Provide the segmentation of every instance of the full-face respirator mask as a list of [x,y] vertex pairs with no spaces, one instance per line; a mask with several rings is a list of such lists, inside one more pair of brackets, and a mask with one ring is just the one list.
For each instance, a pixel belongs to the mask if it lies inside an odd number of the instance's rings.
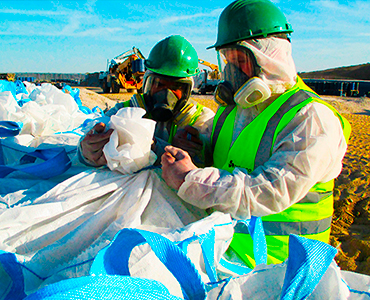
[[216,102],[221,106],[234,105],[236,104],[245,109],[258,104],[268,99],[271,95],[271,90],[263,80],[255,76],[260,72],[255,58],[249,49],[238,46],[228,48],[224,48],[217,50],[218,57],[222,78],[216,89],[214,97]]
[[147,71],[144,78],[144,96],[148,111],[154,120],[160,122],[165,122],[171,119],[184,107],[191,93],[193,82],[191,78],[181,78],[165,76],[155,73]]

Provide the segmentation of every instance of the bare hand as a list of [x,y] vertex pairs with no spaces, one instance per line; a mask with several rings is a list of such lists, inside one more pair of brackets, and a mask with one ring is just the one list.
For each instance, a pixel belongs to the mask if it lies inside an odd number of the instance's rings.
[[196,154],[200,156],[200,154],[203,148],[203,143],[199,137],[199,131],[195,128],[191,126],[187,125],[185,128],[177,131],[173,139],[172,144],[174,146],[188,152],[191,157],[194,158]]
[[107,163],[103,150],[104,145],[108,142],[111,135],[114,129],[110,129],[106,132],[104,132],[106,125],[102,122],[95,125],[92,130],[89,131],[81,142],[82,155],[90,162],[95,165],[98,166],[106,165]]
[[162,167],[162,176],[166,182],[168,186],[177,190],[179,189],[181,185],[184,181],[187,174],[192,170],[197,168],[193,163],[188,153],[178,148],[171,146],[166,146],[165,149],[166,152],[162,155],[161,159]]

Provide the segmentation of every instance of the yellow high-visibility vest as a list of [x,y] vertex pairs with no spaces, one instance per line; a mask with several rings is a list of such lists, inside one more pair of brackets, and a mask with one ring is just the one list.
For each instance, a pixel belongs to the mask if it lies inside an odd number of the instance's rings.
[[[245,168],[250,174],[256,167],[263,165],[271,156],[276,137],[294,117],[300,109],[309,103],[314,101],[322,103],[329,107],[339,119],[342,125],[344,135],[348,143],[351,128],[349,122],[343,117],[331,106],[325,102],[299,78],[297,84],[278,98],[250,123],[243,130],[231,147],[232,136],[237,107],[230,106],[219,109],[214,119],[212,137],[214,167],[232,172],[235,167]],[[289,234],[295,234],[329,243],[331,221],[333,212],[333,198],[334,180],[323,183],[316,183],[310,190],[306,196],[297,203],[279,213],[262,217],[266,237],[268,260],[268,264],[283,262],[288,256],[288,244]],[[253,253],[253,243],[246,226],[239,223],[235,228],[233,240],[230,246],[249,267],[255,267]]]

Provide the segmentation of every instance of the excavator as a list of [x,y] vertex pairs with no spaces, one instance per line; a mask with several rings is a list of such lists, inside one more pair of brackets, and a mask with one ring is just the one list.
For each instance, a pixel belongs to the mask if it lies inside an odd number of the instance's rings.
[[15,73],[0,73],[0,80],[15,81]]
[[215,90],[220,80],[220,74],[218,66],[216,65],[201,59],[198,59],[198,63],[205,66],[209,67],[212,71],[205,69],[202,70],[201,73],[194,78],[194,90],[203,95],[205,95],[210,92],[213,93]]
[[102,89],[104,93],[108,93],[112,90],[112,93],[119,93],[121,88],[126,89],[128,93],[136,89],[138,93],[142,92],[143,77],[145,72],[145,68],[144,63],[145,57],[138,48],[134,47],[132,49],[128,50],[108,61],[107,67],[107,71],[100,73],[99,78],[99,82]]

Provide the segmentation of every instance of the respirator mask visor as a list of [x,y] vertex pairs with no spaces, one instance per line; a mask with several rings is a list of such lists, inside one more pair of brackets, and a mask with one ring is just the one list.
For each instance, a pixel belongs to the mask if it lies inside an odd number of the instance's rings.
[[221,72],[221,80],[215,92],[215,101],[222,106],[233,105],[237,104],[244,108],[250,107],[259,103],[267,99],[271,94],[270,90],[264,82],[260,78],[256,77],[259,73],[260,69],[252,52],[248,48],[235,44],[234,45],[217,50],[218,61]]
[[155,121],[164,122],[169,120],[179,111],[183,108],[190,96],[192,88],[193,82],[191,78],[182,78],[160,75],[155,73],[151,73],[146,76],[144,83],[144,94],[146,99],[149,99],[146,102],[148,110]]

